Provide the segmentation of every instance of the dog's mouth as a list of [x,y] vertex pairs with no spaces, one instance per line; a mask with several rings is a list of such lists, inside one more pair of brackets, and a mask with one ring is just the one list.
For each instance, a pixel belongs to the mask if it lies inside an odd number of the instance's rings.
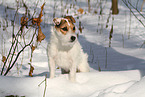
[[72,41],[68,41],[71,43],[75,42],[71,40]]

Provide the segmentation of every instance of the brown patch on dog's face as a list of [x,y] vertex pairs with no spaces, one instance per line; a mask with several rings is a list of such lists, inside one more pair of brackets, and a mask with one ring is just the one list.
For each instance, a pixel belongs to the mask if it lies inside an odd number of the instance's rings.
[[72,23],[76,23],[75,19],[71,16],[66,16],[63,18],[65,18],[72,22]]
[[[60,32],[65,35],[69,32],[74,33],[75,33],[75,29],[76,30],[74,25],[73,22],[74,21],[72,21],[67,18],[65,19],[66,18],[62,18],[59,24],[55,25],[55,27],[58,32]],[[55,18],[55,20],[56,20],[56,19]],[[57,21],[57,23],[58,23],[58,22]]]

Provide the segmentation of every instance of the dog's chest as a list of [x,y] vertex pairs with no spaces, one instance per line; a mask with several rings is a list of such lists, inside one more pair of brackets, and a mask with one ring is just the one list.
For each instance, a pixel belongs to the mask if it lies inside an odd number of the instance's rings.
[[58,65],[60,67],[65,69],[69,69],[73,63],[73,59],[70,53],[62,51],[59,51],[56,56],[55,59],[56,65]]

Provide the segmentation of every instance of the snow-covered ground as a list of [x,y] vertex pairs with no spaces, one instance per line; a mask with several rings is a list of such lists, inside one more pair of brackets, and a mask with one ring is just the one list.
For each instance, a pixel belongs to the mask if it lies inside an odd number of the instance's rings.
[[[91,0],[91,11],[92,12],[88,13],[88,4],[86,0],[61,0],[43,0],[39,0],[36,10],[36,17],[39,13],[41,8],[40,8],[44,1],[46,2],[44,9],[43,22],[41,23],[42,31],[45,35],[46,39],[42,41],[34,51],[32,64],[34,68],[33,77],[28,76],[30,66],[28,65],[30,58],[30,49],[26,49],[21,55],[17,63],[13,68],[8,74],[7,76],[0,76],[0,97],[4,97],[10,95],[15,95],[29,97],[43,97],[45,88],[46,87],[45,97],[138,97],[145,97],[145,84],[145,50],[143,45],[145,38],[144,28],[138,20],[130,13],[129,9],[125,6],[121,0],[119,0],[119,14],[114,16],[109,14],[111,6],[111,0],[95,0]],[[81,21],[83,28],[84,26],[83,33],[79,33],[79,40],[84,50],[89,56],[88,60],[90,65],[91,71],[87,73],[77,73],[77,81],[74,83],[68,81],[68,75],[66,74],[64,75],[60,74],[60,69],[56,69],[56,77],[50,80],[48,75],[45,81],[46,74],[49,75],[48,61],[46,51],[50,33],[50,29],[53,23],[52,23],[54,12],[55,10],[55,17],[60,17],[65,14],[74,16],[77,22],[76,24],[77,28],[79,25],[79,21]],[[11,42],[11,34],[12,28],[11,23],[14,17],[15,12],[17,7],[16,0],[0,0],[0,44],[0,58],[3,55],[7,56]],[[20,19],[25,12],[25,8],[20,8],[18,11],[17,18],[15,24],[15,30],[19,30]],[[38,1],[32,0],[24,0],[29,8],[31,16],[32,15]],[[112,37],[110,42],[109,35],[112,25],[113,23],[113,32]],[[84,14],[78,14],[77,11],[80,8],[84,9]],[[139,10],[142,3],[141,0],[138,4],[138,8]],[[140,18],[142,17],[134,10],[134,13]],[[0,72],[1,71],[3,63],[1,62]],[[8,27],[6,27],[6,22],[8,22]],[[134,0],[134,5],[137,2]],[[142,13],[144,15],[144,8]],[[100,8],[104,8],[101,11]],[[77,34],[79,31],[77,29]],[[100,15],[100,11],[102,14]],[[56,10],[53,9],[56,8]]]

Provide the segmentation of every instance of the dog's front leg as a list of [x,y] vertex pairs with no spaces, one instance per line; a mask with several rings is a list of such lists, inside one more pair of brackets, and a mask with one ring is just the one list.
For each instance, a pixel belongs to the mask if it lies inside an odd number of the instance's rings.
[[70,67],[69,79],[70,81],[75,82],[76,80],[76,65],[73,64],[71,68]]
[[49,57],[49,69],[50,75],[49,73],[49,78],[54,78],[55,74],[55,63],[53,58],[51,57]]

